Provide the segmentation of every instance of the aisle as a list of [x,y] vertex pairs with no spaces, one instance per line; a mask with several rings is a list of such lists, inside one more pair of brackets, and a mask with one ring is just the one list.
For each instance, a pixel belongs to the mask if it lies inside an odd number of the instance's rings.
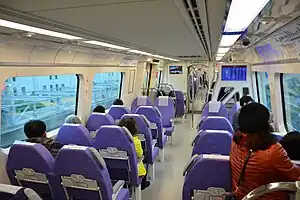
[[[156,175],[155,179],[151,184],[151,186],[142,192],[142,200],[181,200],[181,195],[183,182],[184,178],[182,175],[183,169],[187,162],[190,158],[191,152],[191,143],[197,131],[191,131],[191,120],[190,116],[182,123],[176,123],[174,135],[173,140],[173,144],[167,144],[165,151],[165,160],[163,163],[157,162],[156,169]],[[194,118],[196,118],[195,123],[199,121],[201,115],[199,115]]]

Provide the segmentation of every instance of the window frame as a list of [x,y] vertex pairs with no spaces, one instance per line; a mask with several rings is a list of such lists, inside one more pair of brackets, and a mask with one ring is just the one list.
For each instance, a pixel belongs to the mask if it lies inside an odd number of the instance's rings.
[[122,92],[123,86],[123,77],[124,73],[122,72],[118,72],[121,73],[120,87],[119,95],[119,99],[121,99]]
[[280,73],[280,84],[281,96],[282,106],[283,120],[284,126],[286,131],[288,132],[290,131],[287,124],[286,108],[284,97],[284,90],[283,81],[283,77],[284,73]]

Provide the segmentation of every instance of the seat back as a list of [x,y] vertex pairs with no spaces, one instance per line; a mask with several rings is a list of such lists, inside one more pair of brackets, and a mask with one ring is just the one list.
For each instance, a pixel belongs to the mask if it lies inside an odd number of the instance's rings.
[[18,200],[42,200],[40,196],[33,190],[29,188],[25,188],[11,185],[1,184],[0,185],[0,199],[3,200],[13,200],[11,199]]
[[63,124],[59,130],[56,139],[57,141],[62,144],[73,144],[87,146],[92,146],[93,142],[90,134],[86,127],[80,124]]
[[145,139],[145,147],[146,152],[144,152],[144,154],[146,158],[148,164],[153,164],[154,162],[154,160],[152,158],[152,136],[150,126],[146,120],[148,119],[144,119],[144,116],[137,114],[126,114],[124,115],[123,115],[122,119],[130,118],[134,118],[136,122],[137,128],[139,133],[143,135]]
[[172,126],[172,124],[171,119],[175,118],[175,111],[174,102],[170,97],[166,96],[159,96],[155,101],[155,106],[157,107],[161,114],[162,124],[163,122],[163,127],[168,127]]
[[99,151],[101,155],[105,160],[111,179],[116,180],[124,180],[132,183],[132,185],[137,186],[139,185],[138,173],[137,168],[137,157],[133,141],[133,138],[130,132],[125,127],[113,126],[102,126],[98,131],[95,139],[94,146]]
[[223,130],[227,131],[231,133],[234,133],[233,127],[232,126],[228,119],[224,117],[209,116],[201,119],[200,124],[199,122],[198,130]]
[[144,115],[147,118],[150,123],[150,127],[152,135],[152,139],[153,138],[157,139],[158,145],[161,148],[163,148],[163,136],[162,131],[163,127],[162,120],[156,107],[150,106],[141,106],[137,109],[136,114]]
[[139,96],[135,98],[131,105],[131,112],[134,113],[135,113],[138,107],[141,106],[151,106],[153,105],[150,98],[147,96]]
[[223,188],[227,192],[231,192],[231,171],[230,167],[229,156],[213,155],[214,154],[207,155],[209,154],[205,154],[197,157],[195,162],[193,162],[192,166],[188,168],[188,170],[186,173],[182,193],[182,200],[191,200],[195,193],[200,196],[201,194],[207,198],[199,198],[202,199],[212,199],[206,196],[210,194],[207,191],[207,189],[212,187]]
[[228,112],[225,106],[222,102],[216,101],[209,101],[204,107],[202,113],[202,117],[211,116],[222,116],[228,118]]
[[63,188],[61,187],[59,179],[54,173],[54,166],[55,160],[48,150],[44,146],[40,144],[31,143],[25,142],[18,142],[11,147],[8,157],[7,165],[6,169],[9,177],[12,184],[30,188],[37,192],[43,199],[51,199],[53,196],[53,199],[65,199],[63,192]]
[[234,105],[230,110],[228,114],[230,123],[234,122],[233,121],[233,117],[235,114],[240,108],[240,103],[238,102],[234,104]]
[[200,131],[197,135],[194,141],[193,146],[192,156],[196,154],[200,155],[203,154],[214,154],[229,155],[231,147],[232,135],[232,134],[227,131],[215,130],[207,130],[203,131]]
[[118,124],[119,120],[121,119],[124,114],[130,114],[130,110],[127,107],[119,105],[113,105],[109,110],[108,114],[112,116],[115,121],[115,124]]
[[184,95],[182,91],[176,90],[175,89],[176,103],[175,101],[176,105],[176,110],[175,115],[179,117],[185,114],[185,108]]
[[58,154],[55,165],[55,172],[61,179],[61,185],[65,188],[66,194],[70,199],[84,199],[99,200],[103,199],[112,200],[112,186],[109,174],[104,161],[97,150],[92,147],[79,146],[73,145],[65,145]]
[[92,113],[89,117],[87,121],[86,126],[89,131],[97,131],[101,126],[106,125],[115,125],[114,120],[109,114],[101,113]]

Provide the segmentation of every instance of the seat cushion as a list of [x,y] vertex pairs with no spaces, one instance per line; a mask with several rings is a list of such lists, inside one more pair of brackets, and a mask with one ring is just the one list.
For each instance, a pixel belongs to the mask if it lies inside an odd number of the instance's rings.
[[174,126],[170,126],[172,127],[164,127],[165,130],[164,135],[171,136],[172,136],[172,134],[174,131]]
[[129,200],[129,194],[130,196],[129,191],[128,189],[123,189],[125,188],[121,189],[116,199],[119,200]]

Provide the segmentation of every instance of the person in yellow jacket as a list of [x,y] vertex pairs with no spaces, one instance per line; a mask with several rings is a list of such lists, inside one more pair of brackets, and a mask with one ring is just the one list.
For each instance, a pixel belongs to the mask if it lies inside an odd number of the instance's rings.
[[147,181],[147,172],[143,162],[143,158],[144,158],[142,145],[140,140],[138,137],[138,130],[136,124],[136,122],[134,118],[124,118],[119,122],[119,126],[124,127],[125,127],[129,130],[133,137],[133,140],[135,148],[137,154],[138,164],[138,176],[143,177],[141,185],[141,189],[143,190],[151,185],[149,181]]

